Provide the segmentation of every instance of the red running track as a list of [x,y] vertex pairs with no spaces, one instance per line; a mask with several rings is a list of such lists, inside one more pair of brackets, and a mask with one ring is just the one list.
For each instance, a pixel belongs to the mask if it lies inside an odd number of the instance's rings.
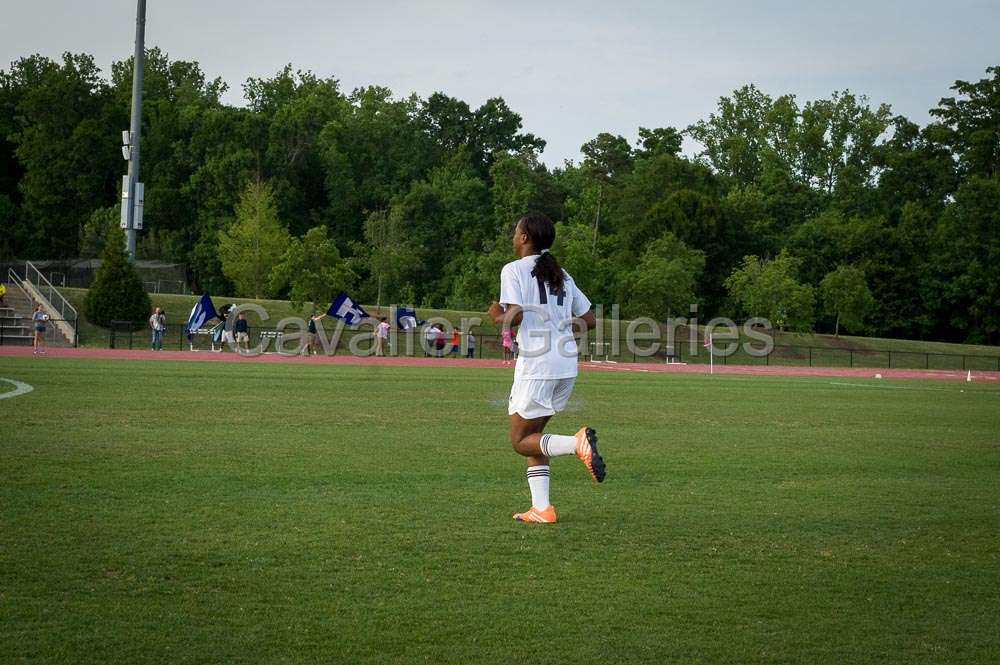
[[[435,358],[415,357],[361,357],[349,355],[323,356],[284,355],[273,353],[254,356],[243,356],[227,351],[217,353],[208,351],[161,351],[85,348],[53,348],[47,349],[46,357],[37,358],[41,361],[48,357],[119,360],[171,360],[213,362],[268,362],[313,364],[486,368],[503,368],[502,361],[494,359]],[[878,372],[883,378],[911,379],[965,380],[969,374],[965,371],[868,368],[840,368],[785,366],[723,365],[714,367],[717,374],[744,375],[857,378],[873,378]],[[709,374],[709,367],[701,364],[613,363],[580,362],[579,368],[587,371],[662,372],[694,374]],[[27,357],[32,355],[30,347],[0,347],[0,357]],[[971,378],[978,381],[1000,381],[1000,371],[974,371]]]

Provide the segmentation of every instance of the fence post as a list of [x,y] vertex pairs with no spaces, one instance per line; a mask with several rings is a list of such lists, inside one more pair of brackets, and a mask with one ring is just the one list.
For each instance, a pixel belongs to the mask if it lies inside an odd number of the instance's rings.
[[890,349],[888,352],[888,368],[892,368],[892,352]]
[[925,369],[929,369],[929,353],[925,353]]
[[115,349],[115,329],[114,322],[112,322],[109,331],[109,349]]
[[966,356],[964,355],[962,355],[962,370],[965,371],[966,369]]
[[133,330],[132,321],[128,322],[129,338],[129,350],[133,350]]
[[849,367],[853,369],[853,350],[849,350]]
[[813,347],[809,346],[811,347],[808,347],[809,355],[809,367],[813,367]]

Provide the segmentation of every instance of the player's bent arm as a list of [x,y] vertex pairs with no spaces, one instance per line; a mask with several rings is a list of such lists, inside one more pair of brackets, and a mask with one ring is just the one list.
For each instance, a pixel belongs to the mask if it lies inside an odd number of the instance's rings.
[[581,315],[578,319],[582,321],[586,326],[586,330],[593,330],[596,326],[596,318],[593,311],[588,311]]
[[523,311],[519,305],[509,304],[504,305],[494,302],[490,307],[487,314],[494,324],[498,326],[516,327],[521,323],[523,316]]

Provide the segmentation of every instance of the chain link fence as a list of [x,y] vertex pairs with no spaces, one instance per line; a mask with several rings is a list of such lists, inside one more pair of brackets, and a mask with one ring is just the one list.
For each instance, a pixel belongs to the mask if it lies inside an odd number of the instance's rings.
[[[774,345],[768,352],[764,347],[741,343],[730,353],[722,353],[723,343],[714,351],[714,363],[721,365],[771,365],[864,368],[1000,371],[1000,356],[885,350],[868,350],[800,345]],[[268,353],[312,353],[337,355],[374,353],[374,335],[371,330],[342,328],[338,331],[320,328],[316,340],[310,340],[307,333],[294,328],[281,330],[269,327],[249,326],[248,348]],[[581,360],[590,362],[669,363],[709,364],[709,350],[700,343],[693,344],[665,338],[647,339],[630,350],[623,344],[596,341],[590,336],[578,344]],[[384,350],[386,356],[420,356],[501,359],[504,353],[499,334],[473,329],[472,336],[460,334],[457,346],[449,334],[445,334],[440,345],[426,337],[424,330],[392,331]],[[162,343],[164,349],[230,352],[234,349],[218,326],[188,334],[183,324],[167,324]],[[118,321],[109,330],[108,347],[140,349],[151,347],[152,333],[147,323]]]

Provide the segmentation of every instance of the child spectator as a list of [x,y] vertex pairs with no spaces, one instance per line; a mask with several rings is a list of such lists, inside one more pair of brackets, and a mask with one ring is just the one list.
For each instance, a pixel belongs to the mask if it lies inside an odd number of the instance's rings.
[[318,331],[316,321],[326,316],[325,312],[324,314],[314,315],[310,317],[307,326],[306,346],[303,350],[303,354],[308,355],[315,355],[317,352],[317,339]]
[[387,343],[390,327],[386,317],[381,317],[378,325],[376,328],[376,335],[375,339],[376,345],[375,352],[376,356],[384,356],[385,352],[384,348]]
[[503,365],[509,365],[512,358],[513,336],[510,328],[504,327],[501,332],[501,338]]
[[33,354],[45,354],[45,339],[46,325],[49,319],[49,315],[45,311],[43,305],[38,305],[35,310],[32,316],[34,327]]
[[249,327],[244,313],[240,312],[234,326],[236,348],[238,353],[241,349],[241,342],[243,351],[247,353],[249,352],[248,344],[249,338]]

